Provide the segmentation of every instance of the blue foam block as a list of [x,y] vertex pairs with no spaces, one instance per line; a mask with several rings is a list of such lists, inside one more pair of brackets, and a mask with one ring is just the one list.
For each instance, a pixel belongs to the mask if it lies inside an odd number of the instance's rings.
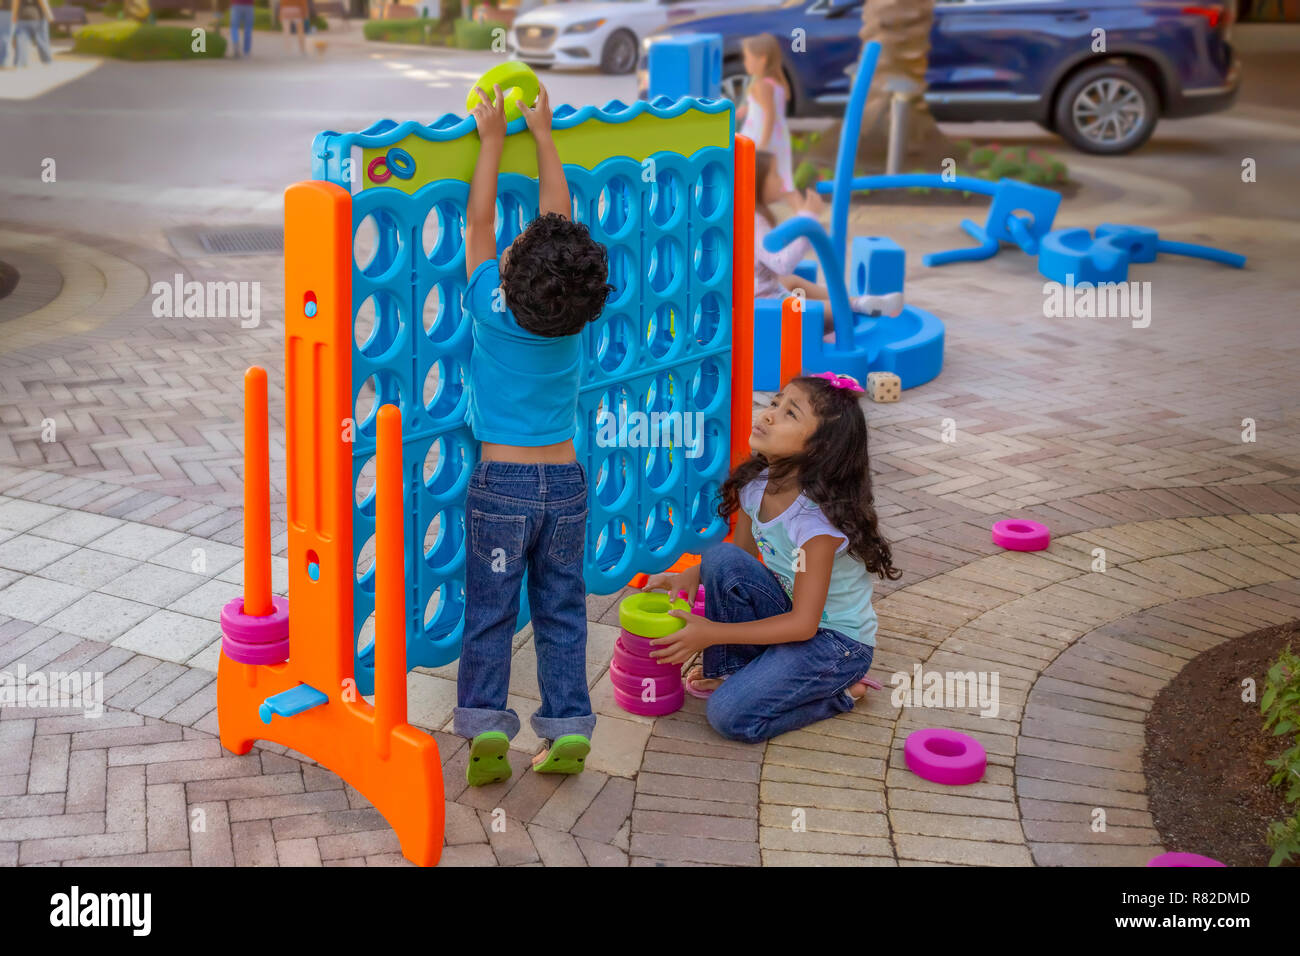
[[678,34],[658,40],[650,46],[648,56],[648,99],[653,100],[659,96],[667,96],[674,101],[682,97],[717,98],[720,94],[723,37],[717,33]]
[[884,237],[854,237],[851,245],[849,273],[847,277],[851,295],[885,295],[903,291],[906,261],[904,249],[891,239]]

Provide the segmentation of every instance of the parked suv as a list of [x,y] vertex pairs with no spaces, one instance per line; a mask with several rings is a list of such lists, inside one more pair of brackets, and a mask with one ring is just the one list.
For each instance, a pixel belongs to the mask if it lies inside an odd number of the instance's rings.
[[[1057,133],[1083,152],[1118,155],[1136,149],[1149,138],[1159,117],[1183,117],[1227,109],[1236,98],[1240,70],[1230,42],[1235,0],[1191,4],[1156,0],[936,0],[925,98],[938,121],[1031,120]],[[783,43],[784,70],[793,92],[789,108],[791,115],[838,115],[847,102],[853,70],[861,51],[862,0],[785,0],[777,8],[748,7],[721,15],[697,17],[668,25],[647,39],[644,48],[660,37],[691,32],[721,33],[724,38],[724,96],[742,97],[745,79],[740,45],[742,38],[762,32],[788,38],[796,28],[804,30],[806,52],[794,53]]]

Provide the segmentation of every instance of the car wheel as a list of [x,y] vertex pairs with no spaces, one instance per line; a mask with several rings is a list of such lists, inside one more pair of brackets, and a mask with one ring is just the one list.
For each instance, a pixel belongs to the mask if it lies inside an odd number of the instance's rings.
[[550,70],[553,64],[548,62],[544,62],[540,63],[532,63],[529,67],[535,71],[540,70]]
[[749,76],[738,63],[734,68],[728,67],[731,72],[727,72],[721,81],[720,88],[720,97],[732,100],[738,107],[743,103]]
[[1121,63],[1104,63],[1084,70],[1069,80],[1058,94],[1054,115],[1055,130],[1080,151],[1095,154],[1112,155],[1130,152],[1145,143],[1154,130],[1158,117],[1159,101],[1152,83],[1137,70]]
[[635,36],[626,30],[620,30],[611,35],[606,42],[602,51],[600,67],[602,72],[608,74],[626,74],[635,71],[638,58],[638,50]]

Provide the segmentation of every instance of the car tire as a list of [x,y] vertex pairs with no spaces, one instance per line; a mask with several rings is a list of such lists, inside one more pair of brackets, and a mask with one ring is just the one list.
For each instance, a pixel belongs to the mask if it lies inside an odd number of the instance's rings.
[[618,30],[607,39],[602,50],[600,68],[603,73],[617,75],[630,73],[636,70],[639,54],[636,37],[628,30]]
[[535,71],[540,70],[550,70],[553,64],[548,62],[541,62],[529,64],[531,69]]
[[1058,94],[1053,115],[1054,130],[1078,150],[1091,154],[1116,155],[1131,152],[1147,142],[1156,125],[1159,111],[1159,98],[1153,85],[1141,72],[1121,62],[1109,62],[1086,68],[1069,79]]
[[744,93],[748,79],[748,75],[745,71],[741,60],[724,65],[724,75],[721,82],[720,94],[722,98],[732,99],[737,108],[744,102]]

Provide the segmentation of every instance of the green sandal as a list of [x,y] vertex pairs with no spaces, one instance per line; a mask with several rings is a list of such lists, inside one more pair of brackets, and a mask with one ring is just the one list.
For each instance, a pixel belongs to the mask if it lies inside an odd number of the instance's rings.
[[570,734],[556,739],[549,748],[545,759],[532,767],[537,773],[579,774],[584,769],[586,757],[590,751],[590,741],[582,735]]
[[512,772],[507,755],[510,741],[503,732],[484,732],[473,738],[466,773],[467,780],[470,786],[477,787],[501,781],[510,777]]

